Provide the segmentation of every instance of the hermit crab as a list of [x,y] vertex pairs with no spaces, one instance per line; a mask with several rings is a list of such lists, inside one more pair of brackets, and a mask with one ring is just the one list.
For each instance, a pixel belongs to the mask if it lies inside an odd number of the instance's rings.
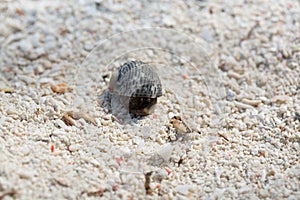
[[119,67],[112,75],[109,84],[109,89],[112,94],[112,104],[116,102],[120,104],[132,115],[136,117],[139,116],[143,116],[151,114],[154,110],[158,97],[162,96],[162,85],[158,75],[150,65],[141,61],[128,61]]

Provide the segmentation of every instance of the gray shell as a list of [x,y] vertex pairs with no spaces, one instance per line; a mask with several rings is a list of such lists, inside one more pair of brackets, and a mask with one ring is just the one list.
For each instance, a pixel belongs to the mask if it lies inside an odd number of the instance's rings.
[[157,73],[153,70],[151,66],[147,64],[140,61],[130,61],[125,63],[119,67],[116,73],[114,73],[111,79],[110,86],[113,91],[119,95],[123,96],[132,97],[143,97],[156,98],[162,96],[162,87],[161,82]]

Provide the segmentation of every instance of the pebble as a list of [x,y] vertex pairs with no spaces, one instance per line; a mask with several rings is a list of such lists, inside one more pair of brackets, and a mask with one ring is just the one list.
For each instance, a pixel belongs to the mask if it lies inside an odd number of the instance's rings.
[[12,18],[7,18],[5,22],[6,22],[5,24],[10,27],[13,31],[13,32],[17,32],[22,31],[25,29],[24,24],[22,24],[19,20]]
[[67,131],[71,129],[62,121],[63,120],[58,119],[56,121],[55,119],[55,124],[59,127]]
[[40,79],[39,82],[41,84],[46,84],[47,83],[54,84],[54,82],[53,78],[50,78],[44,77]]
[[17,115],[18,113],[18,111],[17,110],[13,108],[10,108],[6,111],[7,115]]
[[101,120],[101,124],[104,126],[109,126],[111,124],[111,120]]
[[168,161],[170,159],[173,149],[172,145],[170,144],[165,144],[163,145],[162,145],[160,149],[159,149],[157,153],[166,161]]
[[225,193],[226,189],[215,188],[217,189],[214,191],[214,198],[217,199],[222,199],[223,195],[224,197],[224,191]]
[[253,109],[253,107],[252,106],[241,102],[235,101],[234,102],[235,106],[239,107],[237,108],[246,109]]
[[16,173],[18,174],[20,178],[27,179],[32,179],[33,178],[35,174],[34,171],[33,171],[29,169],[25,170],[20,170]]
[[242,187],[238,190],[238,193],[243,194],[244,194],[248,193],[252,191],[252,186],[248,186],[250,185]]
[[261,102],[261,100],[249,99],[243,98],[241,102],[252,106],[258,106]]
[[204,27],[201,32],[201,37],[208,42],[212,42],[214,40],[213,31],[212,32],[209,28],[205,27]]
[[233,90],[229,89],[228,88],[226,98],[229,102],[230,101],[234,100],[235,94],[235,92]]
[[197,190],[197,186],[193,185],[179,185],[177,186],[176,186],[175,190],[178,192],[183,195],[188,195],[188,193],[193,191]]
[[168,27],[174,27],[176,24],[176,22],[174,18],[170,16],[166,16],[164,17],[163,18],[163,24]]
[[74,144],[70,145],[68,149],[72,152],[78,151],[81,147],[81,145],[77,144]]
[[1,23],[0,28],[0,32],[1,36],[8,37],[11,33],[11,32],[8,27]]
[[91,51],[94,47],[94,46],[91,42],[87,42],[86,44],[85,42],[84,49],[87,51]]
[[27,156],[31,151],[29,147],[24,145],[20,150],[21,154],[25,156]]
[[156,172],[154,175],[155,178],[159,180],[162,180],[167,178],[168,176],[168,174],[166,170],[164,169],[160,169],[157,171]]
[[289,102],[290,101],[290,97],[286,95],[278,95],[273,97],[272,97],[271,101],[275,103],[284,104]]
[[32,84],[36,82],[37,81],[33,78],[28,76],[22,75],[18,75],[18,77],[19,79],[27,84]]
[[266,189],[261,189],[260,188],[259,193],[262,198],[266,198],[269,197],[270,194],[269,193]]
[[233,71],[229,71],[227,75],[229,78],[233,78],[237,80],[241,79],[243,76]]

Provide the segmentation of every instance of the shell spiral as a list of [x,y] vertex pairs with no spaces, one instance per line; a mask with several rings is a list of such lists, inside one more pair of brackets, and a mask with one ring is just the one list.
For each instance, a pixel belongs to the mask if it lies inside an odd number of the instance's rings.
[[141,97],[156,98],[162,96],[162,87],[161,82],[158,75],[151,66],[141,61],[130,61],[125,63],[118,68],[117,72],[112,79],[113,81],[111,84],[113,91],[119,95],[123,96],[132,97]]

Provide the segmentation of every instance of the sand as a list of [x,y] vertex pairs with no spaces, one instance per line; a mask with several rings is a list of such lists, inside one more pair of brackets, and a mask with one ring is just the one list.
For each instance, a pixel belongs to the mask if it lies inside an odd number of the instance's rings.
[[[300,199],[300,165],[299,161],[300,139],[300,2],[295,0],[244,1],[227,0],[211,1],[103,1],[99,0],[29,1],[1,1],[0,7],[0,199],[201,199]],[[112,73],[120,65],[129,60],[141,60],[154,66],[162,82],[163,96],[159,97],[155,112],[145,117],[120,119],[118,107],[111,106],[108,83]]]

